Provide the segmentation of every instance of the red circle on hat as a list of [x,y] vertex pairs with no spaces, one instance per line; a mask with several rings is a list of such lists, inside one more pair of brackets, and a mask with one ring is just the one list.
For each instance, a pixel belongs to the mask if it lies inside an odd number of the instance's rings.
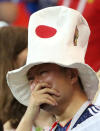
[[57,30],[55,28],[43,25],[39,25],[36,29],[35,31],[38,37],[39,36],[41,38],[48,38],[52,37],[56,34]]

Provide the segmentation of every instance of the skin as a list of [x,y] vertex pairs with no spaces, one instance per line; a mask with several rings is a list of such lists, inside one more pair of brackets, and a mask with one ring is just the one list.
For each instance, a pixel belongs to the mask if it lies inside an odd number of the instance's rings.
[[11,23],[16,19],[18,12],[17,4],[16,4],[12,2],[0,2],[0,19],[1,21],[5,21],[10,24]]
[[18,54],[17,59],[15,62],[15,68],[17,65],[17,69],[18,68],[22,66],[25,65],[27,56],[27,52],[28,52],[27,48],[25,49],[20,53]]
[[[26,112],[23,118],[16,131],[30,131],[32,126],[36,119],[41,109],[43,109],[54,114],[57,120],[63,125],[65,124],[65,122],[70,120],[75,114],[80,107],[87,99],[87,98],[84,92],[82,91],[78,82],[78,71],[75,69],[70,69],[68,68],[64,69],[59,66],[55,64],[42,64],[34,67],[29,70],[27,76],[31,87],[31,91],[32,91],[28,107]],[[77,104],[76,102],[77,100]]]
[[[67,78],[64,73],[59,66],[58,66],[54,64],[42,64],[44,65],[37,66],[33,68],[31,68],[28,78],[30,83],[30,86],[32,82],[32,86],[31,86],[34,90],[35,92],[35,88],[38,86],[40,87],[39,89],[43,90],[47,90],[48,92],[46,93],[51,93],[48,91],[50,87],[50,92],[52,89],[52,93],[56,90],[59,94],[61,96],[52,95],[52,98],[51,98],[54,103],[55,101],[55,105],[61,105],[62,108],[63,102],[65,106],[65,99],[67,99],[67,101],[70,101],[70,96],[74,95],[73,94],[73,88],[70,83],[70,78]],[[51,103],[49,103],[43,104],[43,106],[41,105],[42,103],[43,102],[39,103],[42,107],[40,108],[46,109],[44,110],[51,111],[52,113],[52,108],[54,113],[54,110],[57,110],[58,106],[56,106],[52,107]],[[46,96],[49,97],[51,97],[51,95]],[[42,88],[42,85],[44,89],[40,89]],[[36,103],[38,104],[37,101]],[[44,101],[43,103],[45,103]],[[63,110],[62,111],[63,113]]]

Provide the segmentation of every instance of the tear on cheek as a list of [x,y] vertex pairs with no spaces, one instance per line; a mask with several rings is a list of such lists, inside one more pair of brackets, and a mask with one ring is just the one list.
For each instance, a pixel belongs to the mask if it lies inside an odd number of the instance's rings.
[[31,85],[30,88],[31,92],[32,91],[34,90],[34,86]]

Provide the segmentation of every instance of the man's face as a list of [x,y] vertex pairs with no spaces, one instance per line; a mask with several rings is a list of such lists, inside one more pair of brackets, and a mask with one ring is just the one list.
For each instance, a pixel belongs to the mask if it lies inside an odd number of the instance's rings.
[[[55,108],[55,110],[59,106],[60,108],[60,106],[65,108],[70,101],[73,94],[73,87],[71,83],[71,80],[70,73],[67,73],[69,69],[64,70],[59,66],[55,64],[42,64],[38,65],[30,69],[27,76],[28,76],[29,83],[33,85],[34,85],[34,89],[36,85],[40,83],[46,83],[51,86],[50,87],[51,88],[57,90],[59,92],[60,96],[58,96],[52,95],[53,98],[57,101],[58,105],[58,106],[55,106],[56,107],[49,105],[45,105],[45,103],[43,108],[45,108],[47,110],[51,110]],[[44,88],[48,88],[48,87],[44,87]]]

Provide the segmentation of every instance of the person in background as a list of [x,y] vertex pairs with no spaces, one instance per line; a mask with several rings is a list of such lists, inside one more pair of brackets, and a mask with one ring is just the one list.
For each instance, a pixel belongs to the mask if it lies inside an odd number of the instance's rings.
[[56,6],[57,4],[57,0],[38,0],[39,8],[41,9],[52,6]]
[[14,27],[8,26],[6,27],[1,27],[0,30],[0,118],[2,121],[4,127],[4,131],[12,131],[17,128],[18,125],[23,115],[26,110],[26,107],[19,103],[13,96],[7,85],[6,78],[6,73],[10,70],[18,68],[26,63],[27,49],[27,44],[28,42],[27,37],[28,33],[27,29],[18,27]]
[[18,9],[16,4],[12,2],[5,1],[1,1],[3,2],[0,2],[0,21],[4,21],[8,23],[8,24],[12,24],[13,22],[14,21],[15,21],[18,13]]
[[11,25],[15,26],[26,27],[26,28],[28,27],[28,23],[30,15],[35,12],[43,8],[51,6],[55,6],[57,1],[58,0],[3,0],[3,1],[1,0],[0,3],[0,20],[5,21]]

